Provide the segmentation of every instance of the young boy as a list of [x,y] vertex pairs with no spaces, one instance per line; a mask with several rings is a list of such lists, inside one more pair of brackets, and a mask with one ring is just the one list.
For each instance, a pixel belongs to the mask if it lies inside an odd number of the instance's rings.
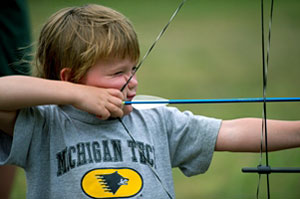
[[[260,151],[261,119],[248,118],[227,121],[194,115],[190,112],[181,112],[174,108],[163,107],[145,110],[135,110],[130,106],[122,106],[122,100],[130,100],[135,96],[138,83],[135,75],[123,92],[119,92],[134,70],[140,54],[137,37],[130,22],[121,14],[109,8],[96,5],[88,5],[83,7],[66,8],[53,15],[44,26],[40,35],[37,53],[37,69],[40,78],[19,76],[13,76],[0,78],[0,164],[15,164],[25,169],[28,189],[27,198],[174,198],[172,174],[171,167],[178,167],[188,176],[205,172],[208,168],[214,151],[241,151],[256,152]],[[300,122],[280,121],[268,120],[269,150],[272,151],[300,146]],[[117,118],[121,118],[134,138],[129,136]]]

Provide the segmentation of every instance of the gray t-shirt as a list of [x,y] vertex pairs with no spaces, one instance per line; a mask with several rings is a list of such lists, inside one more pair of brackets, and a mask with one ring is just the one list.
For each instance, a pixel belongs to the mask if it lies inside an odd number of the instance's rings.
[[[25,168],[28,188],[27,199],[54,198],[52,199],[63,198],[120,198],[124,197],[135,198],[169,198],[162,187],[161,183],[175,199],[171,167],[179,167],[185,175],[190,176],[205,172],[208,168],[211,161],[221,121],[217,119],[194,115],[190,112],[180,112],[175,108],[163,107],[145,110],[136,110],[122,118],[123,121],[132,135],[135,141],[127,134],[124,128],[117,119],[103,121],[92,115],[69,106],[48,105],[24,109],[20,111],[16,122],[13,139],[0,131],[0,164],[12,164]],[[162,182],[157,179],[152,169],[158,174]]]

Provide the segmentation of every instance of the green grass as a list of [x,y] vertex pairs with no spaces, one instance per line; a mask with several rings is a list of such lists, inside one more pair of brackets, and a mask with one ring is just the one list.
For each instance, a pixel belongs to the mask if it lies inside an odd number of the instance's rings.
[[[167,98],[220,98],[243,97],[257,97],[262,95],[262,79],[259,0],[231,0],[225,1],[217,0],[213,1],[205,0],[189,0],[183,8],[138,73],[140,94],[148,94],[161,96]],[[255,198],[257,182],[257,174],[243,174],[240,169],[245,166],[257,166],[259,158],[259,154],[235,154],[222,152],[215,154],[210,168],[206,174],[188,178],[182,175],[178,169],[174,169],[175,186],[177,198],[209,198],[213,199],[226,198]],[[300,1],[286,0],[284,1],[275,1],[274,17],[268,77],[268,96],[272,97],[289,96],[300,96],[299,86],[300,62],[300,28],[299,24],[300,14]],[[149,47],[181,0],[99,0],[95,1],[73,0],[55,0],[50,1],[42,0],[29,0],[34,38],[36,38],[43,23],[53,12],[66,6],[80,5],[92,2],[110,6],[120,11],[130,18],[134,24],[139,36],[142,53]],[[196,113],[226,119],[230,119],[238,117],[262,117],[262,106],[258,104],[228,104],[226,105],[185,105],[177,106],[182,110],[188,109]],[[300,196],[299,182],[300,174],[271,174],[271,188],[272,198],[296,198]],[[268,117],[278,119],[299,119],[300,108],[299,103],[278,103],[268,105]],[[270,154],[270,165],[275,166],[300,166],[299,149],[294,149]],[[25,198],[25,192],[24,173],[20,170],[14,189],[12,198]],[[265,178],[262,178],[261,187],[261,192],[265,194]]]

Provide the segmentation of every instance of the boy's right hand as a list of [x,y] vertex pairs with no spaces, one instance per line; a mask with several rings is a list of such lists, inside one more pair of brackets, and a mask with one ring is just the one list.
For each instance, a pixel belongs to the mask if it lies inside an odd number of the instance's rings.
[[105,120],[111,117],[115,118],[124,116],[123,105],[123,100],[124,98],[122,92],[116,89],[109,89],[90,86],[82,85],[78,85],[78,88],[76,88],[76,93],[74,102],[72,105],[77,108],[90,113],[93,114],[97,115],[100,119]]

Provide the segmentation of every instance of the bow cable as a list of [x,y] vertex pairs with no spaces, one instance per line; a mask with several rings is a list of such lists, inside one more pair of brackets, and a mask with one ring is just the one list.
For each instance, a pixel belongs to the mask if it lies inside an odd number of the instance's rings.
[[[270,168],[269,163],[268,152],[267,121],[267,109],[266,105],[267,89],[267,76],[269,61],[270,44],[271,40],[271,32],[273,13],[274,2],[275,1],[271,0],[270,10],[269,23],[268,37],[267,44],[267,56],[265,59],[265,50],[264,19],[264,6],[263,1],[265,0],[261,0],[261,34],[262,40],[261,38],[262,46],[262,55],[263,77],[263,114],[261,138],[260,151],[260,156],[259,167],[263,166],[262,165],[263,140],[263,136],[264,137],[265,151],[265,162],[266,162],[265,166],[266,168]],[[270,199],[270,188],[269,177],[269,173],[266,173],[267,181],[267,198]],[[259,197],[259,191],[260,185],[261,175],[259,172],[259,180],[257,188],[256,198],[258,199]]]

